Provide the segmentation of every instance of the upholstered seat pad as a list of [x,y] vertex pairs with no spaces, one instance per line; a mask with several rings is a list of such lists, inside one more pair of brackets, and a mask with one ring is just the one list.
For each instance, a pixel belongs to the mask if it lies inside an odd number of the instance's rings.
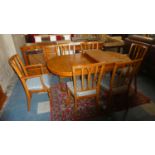
[[[43,86],[41,82],[40,77],[35,77],[37,78],[32,78],[27,80],[26,83],[29,90],[38,90],[43,89]],[[44,83],[47,88],[50,88],[50,80],[49,76],[45,74],[46,75],[42,75],[42,78]]]
[[[96,89],[83,91],[79,91],[81,90],[81,80],[77,80],[77,96],[82,96],[95,95],[96,93]],[[71,82],[67,82],[67,86],[73,95],[74,93],[74,86],[73,81],[69,81]],[[87,85],[85,84],[84,84],[85,86]]]

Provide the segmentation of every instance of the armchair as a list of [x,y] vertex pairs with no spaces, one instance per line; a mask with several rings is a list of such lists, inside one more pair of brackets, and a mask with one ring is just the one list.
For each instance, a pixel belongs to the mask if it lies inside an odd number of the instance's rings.
[[[42,65],[40,64],[28,66],[24,66],[24,65],[20,59],[19,55],[16,54],[9,59],[9,63],[15,72],[18,76],[22,84],[26,94],[27,98],[27,107],[28,111],[30,111],[31,103],[31,98],[33,93],[46,92],[47,92],[50,97],[50,80],[48,75],[43,73]],[[28,69],[37,68],[35,67],[40,68],[42,74],[38,75],[29,75],[28,73]]]

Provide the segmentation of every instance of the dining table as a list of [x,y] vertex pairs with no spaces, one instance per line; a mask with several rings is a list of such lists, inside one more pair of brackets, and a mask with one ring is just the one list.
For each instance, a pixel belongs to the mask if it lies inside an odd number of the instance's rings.
[[128,55],[115,52],[110,51],[94,50],[87,50],[83,53],[79,53],[71,55],[67,55],[57,56],[48,60],[47,63],[47,67],[50,72],[61,77],[72,77],[72,67],[76,65],[84,65],[89,64],[102,62],[106,64],[109,64],[107,68],[106,67],[106,71],[112,71],[113,67],[112,63],[113,64],[119,62],[127,62],[132,60],[128,57]]

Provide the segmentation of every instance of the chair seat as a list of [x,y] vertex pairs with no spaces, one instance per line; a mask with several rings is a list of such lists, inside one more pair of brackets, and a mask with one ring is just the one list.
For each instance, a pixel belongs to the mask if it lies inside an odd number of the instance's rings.
[[[118,74],[122,72],[124,75],[126,75],[127,71],[129,72],[130,75],[133,72],[133,67],[130,66],[130,69],[128,67],[124,67],[123,69],[119,69],[117,70],[117,74]],[[129,70],[129,71],[128,70]]]
[[[95,95],[96,93],[96,89],[83,91],[79,91],[81,90],[81,80],[77,80],[77,84],[76,82],[77,86],[77,96],[81,97],[84,96]],[[69,81],[68,83],[67,81],[67,86],[73,95],[74,95],[74,86],[73,81]],[[86,87],[86,84],[83,85]]]
[[[127,85],[122,85],[124,86],[120,86],[116,88],[112,88],[112,94],[117,94],[127,91],[128,88]],[[102,83],[101,86],[103,90],[108,91],[110,90],[110,86],[108,84]]]
[[[37,78],[32,78],[27,80],[26,83],[29,90],[39,90],[43,89],[43,86],[40,80],[40,77],[35,77]],[[50,80],[49,76],[45,74],[46,75],[42,75],[43,81],[46,87],[49,88],[50,88],[50,84],[51,86],[50,81]]]

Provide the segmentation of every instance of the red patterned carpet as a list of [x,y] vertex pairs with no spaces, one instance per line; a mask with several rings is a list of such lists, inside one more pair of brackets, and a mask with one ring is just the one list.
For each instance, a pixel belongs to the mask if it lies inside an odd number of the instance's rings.
[[[98,111],[96,108],[96,106],[95,99],[92,98],[82,99],[78,101],[78,109],[76,113],[75,113],[73,108],[74,104],[73,97],[71,100],[70,105],[66,106],[65,101],[66,103],[67,95],[67,94],[65,90],[66,88],[66,86],[63,82],[60,86],[60,84],[54,85],[51,89],[51,98],[50,102],[51,118],[52,121],[60,121],[79,120],[94,120],[94,118],[101,116],[105,117],[104,116],[103,110],[101,110],[101,107]],[[129,108],[144,104],[148,103],[151,101],[150,100],[146,95],[145,97],[142,93],[138,92],[136,95],[134,94],[127,99],[124,95],[118,95],[114,97],[113,102],[114,100],[113,106],[114,104],[113,109],[114,111],[118,111],[125,110],[126,108],[127,102]],[[104,94],[101,98],[100,103],[106,105],[106,95],[104,92]],[[60,91],[62,90],[62,87],[64,91]]]

